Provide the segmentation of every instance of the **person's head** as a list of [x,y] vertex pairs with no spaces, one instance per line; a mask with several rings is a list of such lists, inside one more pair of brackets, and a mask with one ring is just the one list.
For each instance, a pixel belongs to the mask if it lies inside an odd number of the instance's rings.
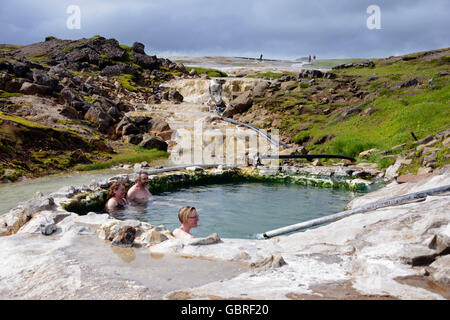
[[197,227],[198,221],[199,221],[199,217],[195,207],[187,206],[185,206],[180,209],[178,213],[178,217],[180,222],[184,225],[189,226],[189,228],[196,227]]
[[141,187],[146,187],[148,184],[149,179],[148,178],[148,174],[145,172],[139,172],[138,178],[136,180],[136,184],[140,186]]
[[114,182],[110,187],[109,189],[109,193],[108,194],[110,198],[115,197],[122,198],[125,196],[126,190],[125,185],[122,183],[118,182]]

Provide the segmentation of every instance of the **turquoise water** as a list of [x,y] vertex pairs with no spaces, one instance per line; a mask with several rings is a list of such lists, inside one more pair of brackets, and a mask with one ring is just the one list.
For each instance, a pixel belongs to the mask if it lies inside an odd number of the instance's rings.
[[172,192],[155,195],[147,207],[140,208],[129,206],[123,211],[114,216],[120,219],[135,219],[157,225],[164,225],[171,230],[177,228],[180,224],[177,217],[178,209],[187,205],[196,207],[200,218],[198,227],[190,231],[196,237],[203,237],[215,232],[222,238],[241,238],[254,239],[259,234],[277,228],[332,214],[344,210],[346,204],[358,195],[358,193],[335,189],[306,187],[301,185],[289,184],[248,183],[246,184],[227,184],[191,187]]

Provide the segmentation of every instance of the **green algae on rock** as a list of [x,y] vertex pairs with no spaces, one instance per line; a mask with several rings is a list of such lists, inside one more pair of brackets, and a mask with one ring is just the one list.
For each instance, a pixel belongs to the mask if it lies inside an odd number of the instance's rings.
[[[153,194],[157,194],[165,192],[171,192],[184,187],[229,183],[247,183],[258,182],[288,184],[297,184],[307,186],[323,188],[339,188],[354,191],[365,191],[371,182],[366,180],[340,177],[332,177],[302,173],[280,172],[266,173],[262,170],[250,168],[235,168],[231,169],[218,169],[191,171],[187,170],[171,172],[154,175],[149,175],[149,191]],[[72,200],[61,203],[63,209],[83,215],[89,212],[103,212],[107,200],[108,188],[115,181],[119,180],[112,177],[109,181],[100,185],[100,190],[84,192],[74,197]],[[128,189],[133,183],[133,174],[119,179]]]

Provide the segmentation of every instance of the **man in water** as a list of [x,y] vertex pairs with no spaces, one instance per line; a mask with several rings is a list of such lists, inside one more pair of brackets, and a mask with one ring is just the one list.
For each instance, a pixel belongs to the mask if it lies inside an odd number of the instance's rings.
[[149,200],[152,196],[148,189],[148,174],[145,172],[140,172],[138,178],[136,181],[135,185],[130,188],[127,194],[127,197],[128,201],[138,203],[144,203]]

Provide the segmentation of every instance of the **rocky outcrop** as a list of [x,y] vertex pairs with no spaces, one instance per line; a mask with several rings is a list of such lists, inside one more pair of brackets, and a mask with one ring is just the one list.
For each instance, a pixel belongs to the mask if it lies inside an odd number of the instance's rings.
[[[403,299],[440,299],[447,298],[444,288],[449,284],[448,256],[450,233],[447,209],[450,204],[449,195],[430,196],[425,201],[390,207],[351,216],[325,226],[269,240],[243,239],[221,239],[216,233],[204,238],[182,240],[173,238],[170,231],[161,226],[153,226],[147,223],[134,220],[117,220],[105,214],[96,214],[92,212],[82,216],[62,210],[61,204],[85,191],[86,187],[65,187],[43,198],[39,197],[26,205],[22,205],[7,214],[7,220],[19,210],[27,208],[29,216],[13,236],[0,237],[3,250],[0,254],[0,275],[5,285],[0,294],[9,294],[23,286],[31,284],[45,264],[45,278],[51,276],[53,281],[40,283],[52,290],[62,284],[58,280],[68,278],[60,271],[83,261],[83,276],[78,281],[87,289],[95,288],[91,281],[94,274],[84,275],[85,270],[95,270],[99,262],[109,258],[108,253],[118,254],[127,264],[143,251],[138,247],[145,247],[153,257],[172,256],[190,257],[185,263],[207,260],[221,261],[223,267],[230,262],[246,265],[248,269],[240,272],[239,276],[229,277],[220,281],[211,280],[195,286],[187,284],[166,291],[166,298],[172,298],[182,293],[192,298],[230,298],[244,294],[246,298],[259,299],[340,298]],[[417,183],[397,184],[393,183],[385,188],[355,199],[349,206],[353,208],[379,200],[448,184],[449,175],[442,175],[428,178]],[[56,227],[55,235],[36,237],[33,233],[40,232],[40,224],[43,219],[54,220]],[[120,175],[103,182],[99,181],[87,188],[97,189],[100,185],[105,188],[114,181],[132,181],[133,175]],[[155,280],[155,272],[146,272],[142,279]],[[34,277],[23,277],[22,270],[33,270]],[[79,297],[86,289],[71,292],[73,298]],[[38,259],[29,259],[28,255],[43,251]],[[97,280],[104,280],[109,268],[102,268],[103,276]],[[164,276],[173,275],[168,263]],[[80,255],[85,254],[89,259],[80,260]],[[123,279],[131,279],[124,272]],[[33,297],[42,297],[42,291]],[[420,286],[421,282],[433,285]],[[110,285],[109,290],[119,290]],[[11,267],[12,258],[16,270]],[[196,175],[205,173],[196,170]],[[176,177],[178,173],[167,176]],[[261,291],[261,284],[266,288]]]
[[142,140],[139,144],[140,147],[142,147],[146,149],[159,149],[157,150],[167,151],[168,145],[162,138],[157,136],[153,136],[149,134],[144,134]]
[[250,92],[247,92],[242,94],[230,102],[230,105],[224,110],[223,115],[225,117],[231,117],[236,114],[244,112],[251,108],[253,101]]

